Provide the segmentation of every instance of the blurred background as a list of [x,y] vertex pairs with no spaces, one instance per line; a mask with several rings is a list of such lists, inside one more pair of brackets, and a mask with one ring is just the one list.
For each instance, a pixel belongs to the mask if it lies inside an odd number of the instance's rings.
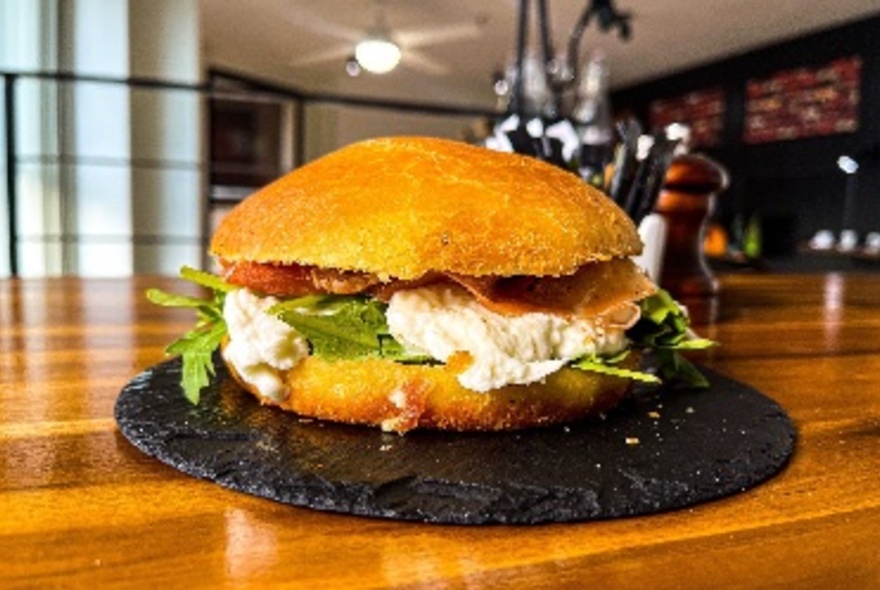
[[[0,276],[124,276],[136,273],[175,274],[182,264],[204,266],[206,241],[218,219],[239,200],[281,174],[354,140],[384,135],[421,134],[484,143],[512,113],[553,121],[563,116],[609,126],[624,117],[636,118],[647,133],[682,124],[689,149],[710,156],[727,170],[731,181],[713,212],[706,246],[714,265],[789,270],[878,268],[880,257],[880,10],[877,0],[801,1],[721,0],[449,1],[405,0],[0,0]],[[537,77],[516,64],[539,64]]]

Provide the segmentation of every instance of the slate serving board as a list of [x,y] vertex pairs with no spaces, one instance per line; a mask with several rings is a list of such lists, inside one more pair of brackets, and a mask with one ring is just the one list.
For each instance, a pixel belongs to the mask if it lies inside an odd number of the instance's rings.
[[121,433],[140,450],[181,471],[242,492],[298,506],[359,515],[440,523],[473,524],[497,523],[528,524],[614,518],[671,510],[735,494],[758,484],[782,470],[793,452],[797,435],[782,407],[748,386],[703,368],[712,385],[708,391],[641,391],[608,415],[570,425],[507,433],[451,433],[414,431],[402,436],[369,428],[303,420],[274,408],[261,406],[234,383],[222,363],[217,363],[217,376],[196,407],[184,398],[179,387],[181,366],[179,358],[149,368],[123,388],[114,409]]

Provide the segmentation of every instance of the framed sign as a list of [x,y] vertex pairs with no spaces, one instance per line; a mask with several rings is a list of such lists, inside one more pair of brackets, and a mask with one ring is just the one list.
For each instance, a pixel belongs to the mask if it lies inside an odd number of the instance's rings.
[[680,123],[689,126],[691,131],[691,147],[715,147],[721,142],[726,106],[725,96],[722,88],[711,88],[687,93],[676,97],[652,101],[649,106],[649,124],[652,129],[661,129],[673,123]]
[[861,75],[862,60],[857,55],[836,60],[817,67],[785,70],[763,79],[752,79],[747,82],[743,142],[750,144],[755,144],[851,132],[858,130]]

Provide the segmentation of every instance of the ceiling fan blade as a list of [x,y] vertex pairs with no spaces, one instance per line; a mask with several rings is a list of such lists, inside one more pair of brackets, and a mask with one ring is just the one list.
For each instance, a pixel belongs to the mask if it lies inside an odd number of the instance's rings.
[[295,26],[302,27],[315,33],[355,43],[363,38],[365,32],[359,29],[353,28],[326,20],[320,16],[298,6],[293,10],[285,13],[285,18]]
[[406,66],[430,75],[439,76],[444,76],[449,74],[451,70],[448,66],[431,58],[420,52],[408,49],[404,49],[402,56],[402,63]]
[[434,44],[448,43],[461,40],[477,38],[483,34],[483,27],[475,22],[469,22],[429,29],[405,31],[394,31],[393,36],[404,48],[415,47],[421,47]]
[[338,61],[342,64],[342,60],[352,56],[354,51],[353,47],[348,45],[342,45],[298,58],[295,58],[288,63],[292,67],[306,67],[332,61]]

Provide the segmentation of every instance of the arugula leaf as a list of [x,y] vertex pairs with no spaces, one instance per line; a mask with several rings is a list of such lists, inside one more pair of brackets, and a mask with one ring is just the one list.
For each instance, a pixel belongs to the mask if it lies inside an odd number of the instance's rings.
[[703,350],[717,345],[716,341],[704,338],[689,338],[691,339],[684,340],[678,343],[674,348],[678,350]]
[[715,341],[697,337],[691,332],[687,315],[675,300],[663,289],[640,302],[641,316],[639,321],[625,333],[635,348],[654,350],[658,365],[658,371],[664,381],[677,381],[691,387],[700,388],[708,387],[709,383],[696,367],[687,360],[679,351],[702,350],[716,345]]
[[219,347],[227,332],[227,328],[222,311],[226,293],[236,288],[215,275],[187,267],[183,267],[180,272],[182,278],[211,290],[210,297],[204,298],[173,294],[157,289],[149,289],[146,293],[148,300],[155,304],[167,307],[176,307],[196,310],[197,322],[195,328],[173,342],[165,350],[165,354],[182,356],[182,372],[181,385],[185,395],[193,404],[198,404],[201,390],[208,385],[215,372],[212,355]]
[[685,339],[688,333],[688,319],[684,312],[665,290],[658,290],[657,292],[640,302],[641,317],[637,323],[627,331],[627,336],[635,345],[650,348],[658,346],[669,346],[673,347]]
[[187,398],[195,405],[199,402],[201,390],[210,383],[210,378],[216,374],[212,358],[213,353],[220,345],[226,333],[226,327],[225,322],[217,322],[212,324],[201,325],[170,344],[165,350],[166,354],[173,355],[180,355],[182,359],[182,374],[181,385]]
[[377,357],[408,362],[419,362],[430,359],[422,355],[410,353],[390,335],[385,314],[388,305],[378,300],[363,296],[321,295],[311,295],[277,303],[267,311],[292,327],[309,341],[313,355],[329,360]]
[[198,270],[184,265],[180,270],[180,276],[184,279],[209,289],[217,293],[227,293],[238,288],[234,285],[227,283],[221,278],[207,272]]
[[373,356],[379,356],[380,346],[379,331],[386,330],[384,312],[375,300],[368,301],[362,298],[326,295],[295,299],[281,302],[270,308],[268,312],[277,317],[292,327],[310,342],[312,354],[329,360]]
[[179,295],[166,292],[156,288],[147,289],[146,296],[151,302],[157,305],[168,307],[172,307],[193,308],[197,309],[206,304],[205,300],[201,298],[184,295]]
[[380,352],[380,356],[385,359],[407,364],[439,364],[440,362],[429,355],[421,353],[409,351],[399,342],[389,334],[379,334]]
[[589,371],[608,375],[612,375],[652,384],[657,384],[661,383],[661,379],[654,375],[649,373],[622,368],[613,366],[627,355],[623,354],[612,358],[604,358],[596,356],[589,356],[578,359],[569,364],[570,367],[585,371]]
[[658,362],[658,370],[663,381],[678,382],[693,388],[707,388],[711,385],[704,375],[688,360],[681,354],[675,350],[659,348],[654,351]]

